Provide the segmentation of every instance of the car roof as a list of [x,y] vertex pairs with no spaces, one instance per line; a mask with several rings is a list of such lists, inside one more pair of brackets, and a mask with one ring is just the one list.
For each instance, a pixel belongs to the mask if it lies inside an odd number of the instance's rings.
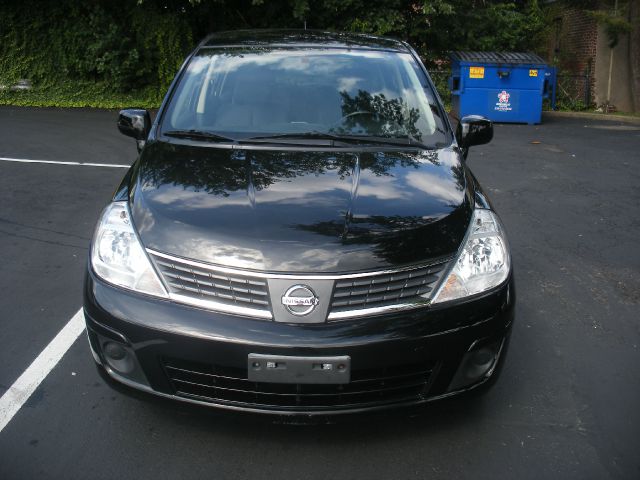
[[200,45],[201,48],[232,46],[262,46],[285,47],[297,47],[306,48],[311,47],[334,48],[389,50],[401,52],[409,52],[408,47],[401,41],[389,38],[364,34],[331,32],[318,30],[295,30],[289,29],[271,30],[242,30],[218,32],[207,36]]

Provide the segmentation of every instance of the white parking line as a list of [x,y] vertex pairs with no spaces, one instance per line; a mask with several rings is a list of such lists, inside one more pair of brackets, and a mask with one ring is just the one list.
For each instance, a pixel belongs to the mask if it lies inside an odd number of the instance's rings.
[[46,160],[24,159],[5,157],[0,157],[0,161],[16,162],[23,163],[32,163],[55,164],[61,165],[84,166],[100,167],[119,168],[130,168],[130,165],[116,164],[106,164],[100,163],[80,162],[58,161]]
[[82,307],[69,321],[63,328],[5,393],[0,399],[0,433],[26,402],[40,384],[65,354],[85,328],[84,317]]

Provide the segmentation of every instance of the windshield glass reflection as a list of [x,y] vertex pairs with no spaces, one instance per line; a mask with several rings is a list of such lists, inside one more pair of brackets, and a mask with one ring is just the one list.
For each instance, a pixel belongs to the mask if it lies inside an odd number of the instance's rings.
[[253,48],[219,49],[203,49],[193,58],[173,97],[163,121],[162,132],[192,130],[212,132],[236,138],[247,138],[252,136],[316,132],[398,138],[409,137],[431,145],[444,145],[447,141],[446,128],[426,79],[410,55],[394,52],[356,50],[352,51],[311,49],[306,50]]

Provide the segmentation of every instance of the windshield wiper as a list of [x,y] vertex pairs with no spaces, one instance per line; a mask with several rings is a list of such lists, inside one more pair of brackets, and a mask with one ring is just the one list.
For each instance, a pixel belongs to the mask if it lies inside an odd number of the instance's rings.
[[165,135],[171,137],[192,139],[210,141],[217,141],[236,142],[236,139],[228,137],[218,134],[212,132],[202,131],[193,129],[191,130],[174,130],[165,132],[161,132]]
[[374,144],[397,145],[414,146],[424,148],[428,148],[412,136],[397,137],[338,134],[312,131],[310,132],[290,133],[251,137],[240,141],[242,142],[275,143],[279,140],[304,140],[309,139],[328,140],[353,144]]
[[269,143],[275,140],[304,140],[308,139],[329,140],[342,140],[341,136],[333,134],[313,131],[308,132],[290,133],[250,137],[242,140],[248,142],[265,143]]
[[359,135],[346,135],[341,138],[357,140],[361,142],[368,143],[395,145],[412,146],[427,149],[431,148],[424,144],[413,136],[409,135],[398,137],[375,136]]

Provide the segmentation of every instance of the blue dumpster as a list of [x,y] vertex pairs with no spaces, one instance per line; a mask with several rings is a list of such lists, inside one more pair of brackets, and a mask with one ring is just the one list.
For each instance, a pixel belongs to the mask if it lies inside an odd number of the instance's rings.
[[459,118],[472,114],[482,115],[496,122],[537,124],[541,122],[542,103],[544,98],[550,98],[555,102],[555,68],[547,65],[545,61],[537,55],[530,53],[463,52],[454,52],[450,54],[452,62],[452,75],[448,82],[452,93],[452,111]]

